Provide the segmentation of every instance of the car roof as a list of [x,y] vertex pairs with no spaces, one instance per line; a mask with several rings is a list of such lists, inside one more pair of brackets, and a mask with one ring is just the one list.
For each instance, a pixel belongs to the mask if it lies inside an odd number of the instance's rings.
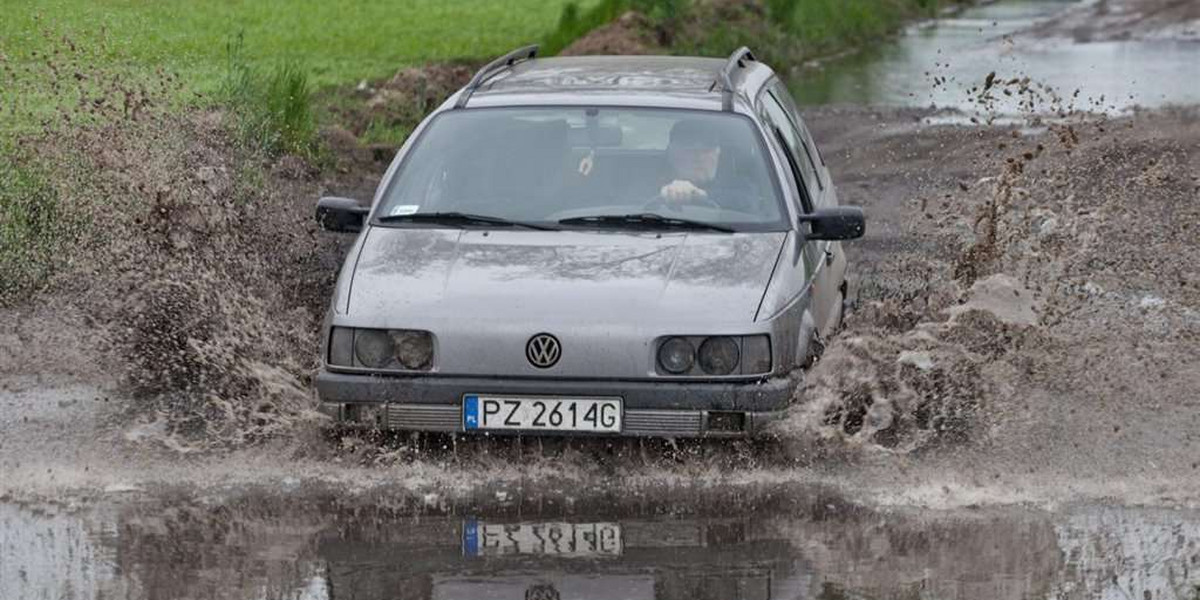
[[[665,56],[584,56],[544,58],[522,61],[488,78],[470,96],[470,106],[502,106],[544,104],[612,104],[645,106],[722,109],[722,87],[719,82],[721,69],[727,64],[727,60],[712,58]],[[734,78],[735,96],[740,95],[744,103],[773,73],[767,66],[750,61],[739,77]]]

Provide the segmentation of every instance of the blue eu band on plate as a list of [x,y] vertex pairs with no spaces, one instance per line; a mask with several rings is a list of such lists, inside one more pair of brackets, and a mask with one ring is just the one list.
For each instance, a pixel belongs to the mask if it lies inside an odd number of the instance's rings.
[[621,525],[614,523],[582,523],[548,522],[510,524],[495,524],[469,520],[464,523],[463,538],[463,556],[541,555],[594,557],[601,556],[619,556],[622,551]]

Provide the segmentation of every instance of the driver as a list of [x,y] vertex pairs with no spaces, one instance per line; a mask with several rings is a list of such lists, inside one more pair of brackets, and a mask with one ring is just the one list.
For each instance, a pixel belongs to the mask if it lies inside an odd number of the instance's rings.
[[660,187],[659,196],[668,203],[679,204],[701,201],[713,201],[709,197],[711,185],[715,177],[719,163],[721,150],[716,133],[699,120],[685,119],[675,123],[670,132],[666,155],[669,168],[665,184]]

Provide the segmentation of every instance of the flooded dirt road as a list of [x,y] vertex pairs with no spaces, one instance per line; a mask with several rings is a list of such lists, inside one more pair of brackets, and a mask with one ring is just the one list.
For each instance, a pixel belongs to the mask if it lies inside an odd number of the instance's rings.
[[988,509],[951,513],[876,510],[850,504],[826,491],[794,487],[779,490],[761,505],[714,512],[673,513],[669,508],[625,502],[603,508],[497,503],[489,509],[454,507],[435,515],[415,516],[412,508],[352,502],[316,491],[296,500],[289,493],[240,497],[218,504],[196,499],[79,507],[0,505],[0,587],[8,598],[110,598],[360,600],[586,599],[591,600],[721,600],[909,598],[1024,600],[1029,598],[1194,599],[1200,592],[1200,512],[1075,506],[1051,513],[1019,509]]
[[1200,103],[1200,87],[1193,84],[1200,75],[1200,66],[1196,62],[1196,45],[1200,38],[1200,8],[1188,1],[1078,2],[1071,0],[1018,0],[998,2],[969,8],[954,16],[918,25],[896,40],[875,44],[849,56],[827,60],[797,73],[792,91],[803,104],[847,104],[885,106],[934,107],[959,111],[966,115],[994,114],[1013,115],[1025,113],[1018,96],[1005,97],[984,107],[962,91],[981,82],[989,71],[1004,79],[1023,77],[1051,84],[1066,96],[1079,91],[1075,106],[1119,115],[1135,107],[1151,108],[1172,104]]
[[[306,300],[292,302],[288,320],[233,295],[217,270],[203,271],[214,283],[158,317],[194,313],[262,335],[297,334],[271,353],[247,352],[253,336],[215,337],[198,365],[224,389],[261,391],[268,410],[225,422],[249,424],[266,439],[211,448],[173,427],[171,404],[132,400],[118,383],[122,366],[100,360],[106,334],[144,322],[115,319],[107,328],[64,297],[0,315],[0,598],[825,598],[1200,598],[1200,188],[1200,108],[1187,106],[1116,112],[1071,90],[1078,83],[1047,70],[1045,82],[973,68],[936,82],[937,108],[929,108],[928,57],[885,67],[925,86],[921,101],[830,96],[826,100],[888,103],[811,106],[805,112],[845,203],[867,209],[869,235],[850,245],[857,307],[805,381],[804,399],[770,440],[750,444],[332,436],[314,410],[302,373],[315,344],[304,338]],[[1001,24],[957,28],[944,53],[984,56],[1006,42],[1025,65],[1039,62],[1026,48],[1046,48],[1098,64],[1087,44],[1167,44],[1160,63],[1187,69],[1176,52],[1197,53],[1184,4],[1133,0],[1089,3],[1005,2],[978,9]],[[289,261],[299,239],[336,248],[338,241],[281,219],[277,249],[305,286],[268,288],[272,299],[311,291],[337,267],[336,251]],[[236,184],[215,143],[192,152],[208,163],[146,168],[197,198],[217,197]],[[275,168],[299,220],[308,224],[311,201],[328,186],[285,164]],[[161,245],[199,254],[215,229],[188,229],[205,218],[181,206]],[[1130,17],[1129,6],[1178,8],[1167,29]],[[1193,87],[1156,73],[1167,103],[1194,104]],[[114,168],[139,169],[136,138],[103,157]],[[215,252],[204,260],[235,258],[263,279],[278,265]],[[1116,14],[1130,35],[1102,35]],[[250,308],[223,322],[213,306]],[[922,29],[897,44],[921,43]]]

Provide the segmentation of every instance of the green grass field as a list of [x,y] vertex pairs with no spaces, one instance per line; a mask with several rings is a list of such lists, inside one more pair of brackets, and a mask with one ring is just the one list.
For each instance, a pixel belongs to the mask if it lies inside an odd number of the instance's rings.
[[30,53],[51,50],[65,35],[102,65],[133,73],[160,68],[181,74],[190,90],[206,92],[215,90],[225,72],[227,42],[240,33],[244,34],[246,56],[252,61],[294,61],[303,67],[315,87],[389,75],[401,66],[453,58],[485,58],[545,37],[556,25],[566,0],[376,0],[351,2],[344,0],[199,0],[193,3],[176,0],[6,0],[0,20],[0,53],[12,66],[40,62]]
[[777,17],[788,28],[803,38],[812,49],[825,51],[841,49],[849,45],[877,39],[893,30],[901,23],[915,15],[933,16],[941,6],[951,4],[953,0],[771,0],[775,12],[785,12]]

